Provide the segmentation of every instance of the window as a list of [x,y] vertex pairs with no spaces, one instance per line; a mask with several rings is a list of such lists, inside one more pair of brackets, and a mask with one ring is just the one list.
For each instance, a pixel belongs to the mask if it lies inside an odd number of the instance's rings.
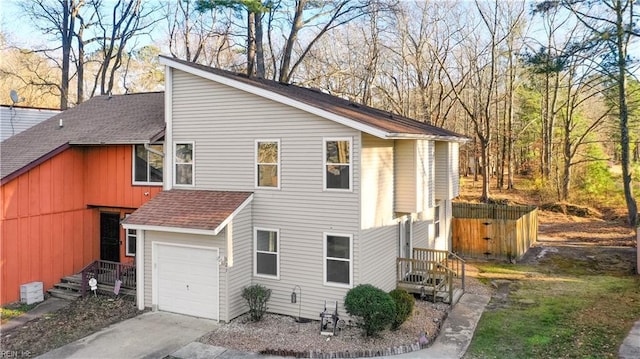
[[264,187],[279,188],[279,140],[258,140],[256,143],[256,187]]
[[126,256],[135,256],[136,254],[136,246],[137,234],[137,230],[129,229],[127,229],[126,242]]
[[194,153],[194,143],[175,143],[175,158],[174,162],[175,164],[174,183],[177,185],[193,185]]
[[325,189],[351,190],[351,158],[350,154],[351,150],[351,138],[344,138],[342,139],[324,139],[324,175]]
[[138,145],[134,145],[133,174],[133,184],[162,184],[163,176],[163,158],[160,154],[163,152],[163,145],[150,145],[148,146],[152,151],[147,150],[144,145],[140,144]]
[[438,206],[436,206],[434,210],[434,218],[435,232],[434,236],[436,240],[437,239],[440,237],[440,207]]
[[324,283],[331,285],[351,287],[352,269],[351,263],[352,257],[352,237],[343,235],[325,234],[324,249],[324,270],[325,274]]
[[257,276],[261,276],[279,278],[279,230],[256,229],[254,234],[255,240],[254,274]]

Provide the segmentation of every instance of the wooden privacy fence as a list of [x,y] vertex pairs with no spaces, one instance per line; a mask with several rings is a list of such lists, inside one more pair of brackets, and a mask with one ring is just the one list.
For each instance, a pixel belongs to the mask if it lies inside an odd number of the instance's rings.
[[510,261],[520,258],[537,239],[538,229],[537,208],[532,206],[516,206],[458,203],[452,203],[452,227],[453,251],[464,258],[477,258],[502,259]]

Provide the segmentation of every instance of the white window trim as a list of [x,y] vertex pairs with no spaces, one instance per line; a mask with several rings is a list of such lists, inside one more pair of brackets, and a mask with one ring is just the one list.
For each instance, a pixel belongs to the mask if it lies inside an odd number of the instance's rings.
[[[281,239],[280,234],[280,230],[278,229],[259,227],[254,227],[254,235],[253,258],[253,274],[255,277],[273,279],[280,280],[280,245]],[[257,235],[258,231],[275,232],[277,237],[276,250],[276,271],[277,273],[274,277],[273,275],[261,274],[257,272],[257,256],[258,252],[257,245]],[[273,254],[273,252],[264,252],[267,253]]]
[[[323,191],[340,192],[353,192],[353,137],[323,137],[322,150],[322,159],[323,165],[322,169],[323,183]],[[349,189],[327,188],[327,181],[326,170],[327,166],[326,155],[326,144],[330,141],[348,141],[349,145],[349,185]]]
[[[328,232],[324,232],[323,235],[323,282],[324,286],[336,287],[343,288],[353,288],[353,235],[349,234],[334,233]],[[327,281],[327,259],[329,258],[333,260],[345,261],[349,261],[349,283],[347,284]],[[347,260],[341,258],[327,257],[327,236],[348,237],[349,239],[349,259]]]
[[[256,189],[279,190],[281,186],[281,146],[280,139],[256,139],[254,146],[254,185]],[[276,187],[264,186],[259,186],[258,183],[259,174],[258,167],[258,143],[262,142],[276,142],[278,147],[277,160],[276,164],[277,166],[277,183]]]
[[441,223],[440,203],[438,203],[434,208],[434,222],[433,220],[434,226],[434,239],[438,240],[441,236],[441,230],[442,232]]
[[[133,229],[125,229],[125,255],[129,257],[135,257],[136,253],[133,253],[129,252],[129,245],[130,239],[132,239],[136,241],[136,251],[137,253],[138,248],[137,245],[138,231]],[[135,232],[135,234],[131,235],[128,232],[131,230]]]
[[[136,146],[141,144],[133,145],[132,146],[132,185],[159,186],[163,186],[164,180],[164,168],[163,171],[163,180],[159,182],[141,181],[136,181],[135,178],[136,178],[135,174],[136,174],[135,170],[136,162],[135,164],[136,158]],[[145,148],[147,155],[147,178],[150,178],[148,159],[148,155],[149,151]],[[164,165],[164,158],[163,160],[163,167]],[[160,145],[159,143],[155,145]]]
[[[195,160],[196,156],[195,151],[196,147],[195,145],[195,141],[173,141],[172,168],[172,180],[173,186],[180,187],[195,187]],[[176,184],[176,178],[177,172],[175,167],[177,166],[176,157],[177,150],[176,152],[177,145],[181,144],[192,144],[192,179],[191,184]]]

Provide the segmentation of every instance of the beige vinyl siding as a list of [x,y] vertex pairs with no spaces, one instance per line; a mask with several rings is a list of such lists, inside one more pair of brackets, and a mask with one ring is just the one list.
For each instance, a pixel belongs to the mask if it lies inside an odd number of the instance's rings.
[[[145,307],[153,307],[152,298],[153,289],[152,288],[153,283],[152,278],[153,269],[152,264],[153,258],[152,247],[154,242],[159,243],[167,243],[207,247],[218,248],[220,256],[226,256],[226,230],[214,236],[152,231],[145,231],[144,276]],[[227,285],[226,276],[226,267],[220,266],[219,280],[220,306],[219,316],[222,320],[228,316],[224,309],[227,308],[225,289]]]
[[396,261],[398,250],[398,224],[371,229],[363,230],[361,234],[361,284],[371,284],[386,291],[390,291],[396,288]]
[[[302,315],[316,320],[325,300],[342,300],[348,289],[323,285],[323,233],[353,235],[353,283],[357,283],[359,276],[358,258],[360,218],[360,132],[356,130],[279,103],[173,69],[172,129],[174,142],[195,141],[195,187],[199,189],[242,191],[254,191],[253,209],[253,227],[280,229],[280,280],[253,277],[252,283],[261,283],[272,290],[269,311],[297,316],[298,306],[290,303],[290,296],[295,284],[302,287]],[[323,189],[323,138],[342,137],[352,137],[351,162],[353,178],[352,191],[328,191]],[[255,139],[280,139],[281,189],[258,189],[255,185]]]
[[396,140],[395,143],[395,211],[403,213],[413,213],[417,212],[416,199],[417,175],[416,162],[415,140]]
[[433,236],[430,232],[432,225],[433,221],[428,219],[421,219],[413,222],[412,227],[412,243],[414,248],[433,248]]
[[435,145],[435,189],[436,199],[453,199],[459,195],[459,147],[458,143],[450,142],[444,142],[438,141]]
[[[245,300],[241,298],[242,289],[251,284],[252,274],[252,245],[253,241],[252,224],[252,205],[248,205],[234,218],[232,223],[228,225],[227,230],[232,233],[232,257],[233,261],[228,263],[228,267],[226,275],[228,280],[228,285],[226,293],[226,301],[228,305],[226,322],[242,314],[248,310]],[[231,256],[231,252],[227,255]]]
[[360,256],[361,272],[360,283],[372,284],[388,292],[396,287],[396,256],[398,252],[398,226],[397,221],[394,217],[394,205],[393,201],[394,189],[394,141],[380,139],[363,133],[362,138],[362,172],[361,181],[362,187],[361,204],[361,218],[362,228],[360,244]]
[[397,223],[393,218],[394,212],[393,196],[394,194],[394,141],[380,139],[370,135],[363,134],[362,139],[362,170],[361,181],[362,185],[361,202],[361,215],[362,229],[375,228]]

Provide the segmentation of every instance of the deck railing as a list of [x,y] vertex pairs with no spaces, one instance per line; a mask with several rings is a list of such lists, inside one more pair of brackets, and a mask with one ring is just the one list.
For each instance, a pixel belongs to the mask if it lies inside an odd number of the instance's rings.
[[414,258],[397,258],[397,282],[400,287],[411,288],[414,290],[420,290],[422,295],[430,294],[435,302],[438,295],[446,292],[450,302],[453,301],[453,294],[455,287],[460,287],[464,292],[465,286],[465,261],[456,255],[447,251],[418,248],[414,248],[413,253]]
[[81,293],[83,297],[86,296],[90,278],[95,278],[99,284],[104,284],[112,286],[116,286],[116,281],[121,281],[120,286],[122,288],[136,289],[136,265],[134,264],[122,263],[102,260],[98,260],[86,266],[81,272],[82,284]]

